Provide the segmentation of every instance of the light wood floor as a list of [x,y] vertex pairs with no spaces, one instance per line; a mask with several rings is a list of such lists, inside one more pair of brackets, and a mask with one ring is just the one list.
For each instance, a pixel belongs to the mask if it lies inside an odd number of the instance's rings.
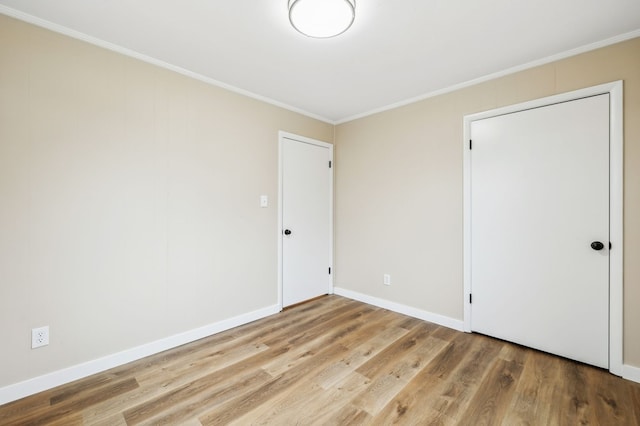
[[0,407],[0,424],[175,425],[263,424],[280,425],[382,425],[397,424],[420,425],[640,425],[640,384],[626,381],[599,369],[480,335],[466,334],[336,296],[327,296],[293,308],[268,318]]

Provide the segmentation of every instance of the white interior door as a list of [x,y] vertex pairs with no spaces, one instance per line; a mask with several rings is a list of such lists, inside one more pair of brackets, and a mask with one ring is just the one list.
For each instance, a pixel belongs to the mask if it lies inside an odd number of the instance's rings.
[[[605,368],[609,365],[608,351],[609,335],[609,93],[475,121],[471,122],[471,231],[471,326],[472,330]],[[592,248],[592,242],[601,242],[603,247],[599,250]]]
[[330,268],[331,264],[331,200],[332,172],[330,162],[332,158],[331,146],[321,142],[306,140],[298,140],[291,137],[281,137],[281,152],[282,242],[282,294],[283,306],[289,306],[331,292]]

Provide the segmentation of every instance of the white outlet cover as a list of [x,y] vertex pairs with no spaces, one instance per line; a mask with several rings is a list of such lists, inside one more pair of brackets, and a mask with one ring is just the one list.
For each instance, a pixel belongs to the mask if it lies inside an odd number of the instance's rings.
[[263,208],[268,207],[268,196],[266,195],[261,195],[260,198],[260,206]]
[[32,329],[32,349],[48,345],[49,343],[49,326],[40,327]]

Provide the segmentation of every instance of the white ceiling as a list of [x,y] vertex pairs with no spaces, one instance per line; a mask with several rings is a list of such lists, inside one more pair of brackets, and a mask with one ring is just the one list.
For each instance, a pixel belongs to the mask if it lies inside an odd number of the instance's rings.
[[346,33],[331,39],[311,39],[298,33],[289,25],[286,0],[0,0],[0,13],[7,14],[131,54],[136,53],[184,70],[216,83],[333,123],[337,123],[507,71],[545,62],[553,58],[640,35],[640,0],[356,0],[356,21]]

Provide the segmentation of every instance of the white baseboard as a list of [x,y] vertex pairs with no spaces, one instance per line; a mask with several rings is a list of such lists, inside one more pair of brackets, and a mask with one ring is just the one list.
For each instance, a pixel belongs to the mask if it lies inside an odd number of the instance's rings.
[[276,305],[267,307],[202,327],[165,338],[120,352],[50,373],[8,386],[0,388],[0,405],[62,385],[154,354],[183,345],[244,324],[278,313],[281,309]]
[[640,383],[640,367],[630,366],[632,365],[623,364],[623,373],[622,377],[625,379],[639,383]]
[[398,303],[375,297],[338,287],[334,287],[334,294],[386,309],[416,318],[443,326],[463,332],[463,321],[454,319],[449,317],[433,313]]

